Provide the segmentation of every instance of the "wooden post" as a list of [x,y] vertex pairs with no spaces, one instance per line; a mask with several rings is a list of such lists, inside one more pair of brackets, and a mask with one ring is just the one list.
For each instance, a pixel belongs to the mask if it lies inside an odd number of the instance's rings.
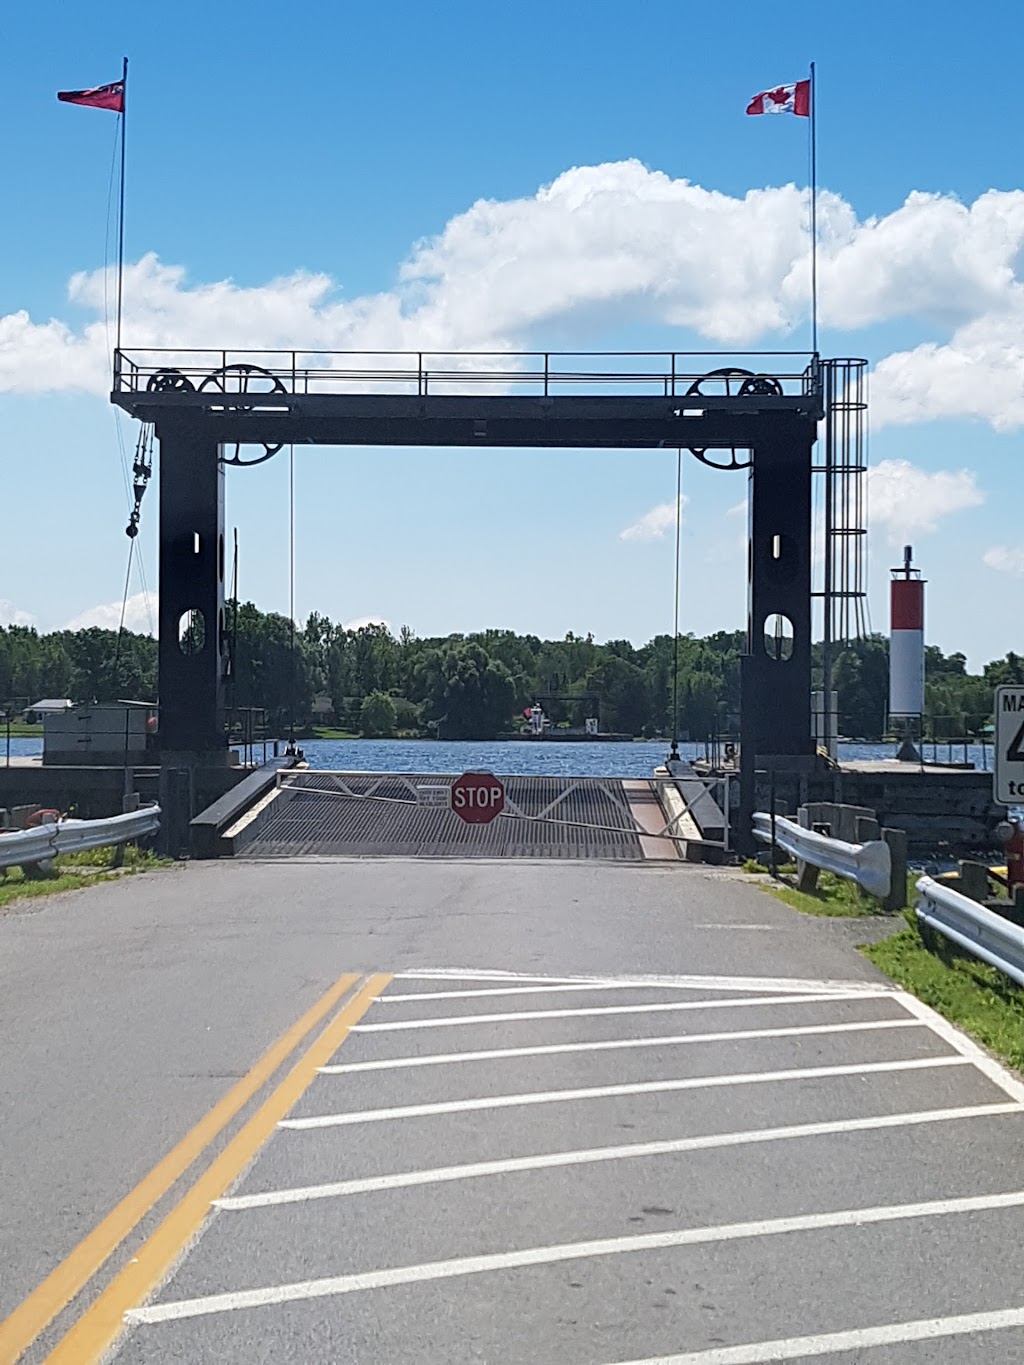
[[[797,889],[802,892],[812,893],[817,889],[819,867],[798,858],[797,863]],[[801,828],[811,829],[811,815],[806,805],[801,807],[797,810],[797,820]]]
[[905,830],[882,828],[880,837],[890,848],[892,870],[889,895],[882,899],[883,910],[892,911],[903,909],[907,903],[907,852],[908,840]]

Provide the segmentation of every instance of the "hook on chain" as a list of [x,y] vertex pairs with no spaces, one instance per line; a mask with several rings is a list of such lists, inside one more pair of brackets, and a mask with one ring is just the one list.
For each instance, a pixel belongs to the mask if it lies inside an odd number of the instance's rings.
[[154,424],[145,422],[141,424],[132,468],[134,504],[125,533],[131,540],[138,536],[142,500],[148,486],[152,473],[152,448],[154,436]]

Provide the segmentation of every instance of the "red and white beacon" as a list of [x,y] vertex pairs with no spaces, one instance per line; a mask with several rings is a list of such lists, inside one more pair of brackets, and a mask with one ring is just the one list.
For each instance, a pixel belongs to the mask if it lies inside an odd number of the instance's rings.
[[890,672],[889,727],[902,738],[899,758],[918,762],[919,756],[913,741],[920,737],[925,697],[924,602],[924,581],[912,564],[912,546],[905,546],[903,566],[892,569],[891,594]]

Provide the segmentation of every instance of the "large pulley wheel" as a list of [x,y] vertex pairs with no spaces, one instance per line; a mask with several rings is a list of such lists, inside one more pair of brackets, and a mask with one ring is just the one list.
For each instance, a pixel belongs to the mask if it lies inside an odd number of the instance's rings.
[[[774,377],[755,374],[751,371],[739,368],[724,368],[712,371],[693,382],[687,391],[687,396],[708,396],[712,393],[728,396],[772,395],[781,396],[783,392],[780,382]],[[740,458],[740,453],[736,447],[708,448],[689,447],[691,453],[703,463],[712,468],[728,471],[749,468],[753,461],[747,450],[742,451],[744,458]],[[712,448],[728,458],[724,460],[712,459],[708,454]]]
[[[287,389],[281,379],[265,368],[247,363],[237,363],[224,366],[212,372],[203,379],[199,386],[200,391],[218,391],[228,395],[250,395],[286,393]],[[251,466],[263,463],[281,450],[283,443],[271,445],[263,444],[263,454],[248,459],[240,457],[241,444],[223,445],[222,463],[237,466]],[[234,409],[225,404],[225,411],[243,411],[245,408]]]
[[147,392],[163,393],[168,392],[194,392],[195,388],[188,376],[178,369],[170,368],[161,368],[151,375],[146,386]]

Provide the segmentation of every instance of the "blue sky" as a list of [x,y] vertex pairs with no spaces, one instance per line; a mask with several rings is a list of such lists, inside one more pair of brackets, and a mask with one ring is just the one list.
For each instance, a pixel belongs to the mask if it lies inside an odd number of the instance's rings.
[[[961,10],[922,3],[701,7],[646,0],[629,7],[600,0],[510,6],[317,3],[153,6],[39,1],[6,14],[4,47],[6,210],[0,221],[0,434],[3,444],[0,616],[51,628],[84,621],[117,622],[128,549],[120,441],[131,455],[136,432],[104,399],[104,268],[115,116],[57,104],[54,91],[109,81],[130,56],[125,347],[133,344],[744,349],[807,346],[805,200],[808,144],[803,120],[744,116],[752,94],[818,66],[822,353],[865,356],[872,363],[870,614],[885,629],[887,571],[909,539],[929,581],[928,638],[966,651],[974,666],[1024,644],[1016,601],[1024,590],[1024,533],[1015,495],[1024,409],[1024,321],[1017,59],[1024,27],[1019,5],[988,3],[983,24],[964,23]],[[671,627],[672,533],[656,535],[675,492],[673,453],[304,450],[296,453],[297,614],[316,608],[340,620],[382,619],[428,634],[496,625],[558,636],[570,629],[638,641]],[[683,627],[701,633],[744,623],[743,476],[715,474],[686,459]],[[241,593],[267,608],[288,609],[287,459],[228,475],[228,524],[239,528]],[[132,574],[129,621],[146,628],[155,581],[156,488],[143,506],[142,571]]]

